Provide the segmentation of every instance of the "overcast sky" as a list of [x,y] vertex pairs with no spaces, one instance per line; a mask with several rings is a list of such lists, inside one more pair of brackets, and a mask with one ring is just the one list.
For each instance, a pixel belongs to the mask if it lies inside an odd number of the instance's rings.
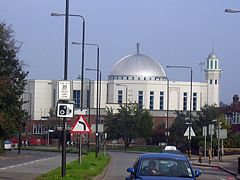
[[[234,94],[240,94],[240,82],[239,78],[240,70],[240,14],[231,14],[223,12],[225,8],[231,8],[240,9],[240,0],[234,0],[126,0],[70,0],[70,14],[79,14],[85,17],[86,23],[86,42],[92,43],[96,43],[100,45],[100,66],[104,80],[106,80],[116,62],[120,59],[127,55],[136,53],[136,43],[140,42],[140,53],[150,56],[159,62],[165,70],[168,77],[172,80],[177,80],[190,81],[190,72],[182,69],[166,69],[166,65],[186,65],[193,67],[193,81],[200,81],[204,79],[201,73],[201,68],[198,62],[205,61],[210,52],[213,50],[220,60],[220,66],[223,71],[220,82],[220,91],[221,101],[227,103],[231,103]],[[64,17],[52,17],[49,15],[53,12],[65,13],[65,0],[1,0],[0,5],[0,20],[12,25],[15,32],[15,38],[23,43],[19,57],[27,64],[26,68],[29,72],[28,79],[63,79],[64,47]],[[76,79],[80,73],[81,65],[81,46],[71,44],[72,41],[82,42],[82,18],[70,17],[69,30],[69,58],[68,79]],[[96,68],[96,48],[93,46],[87,46],[85,53],[85,67],[92,68]],[[85,77],[95,79],[95,74],[92,72],[85,72]]]

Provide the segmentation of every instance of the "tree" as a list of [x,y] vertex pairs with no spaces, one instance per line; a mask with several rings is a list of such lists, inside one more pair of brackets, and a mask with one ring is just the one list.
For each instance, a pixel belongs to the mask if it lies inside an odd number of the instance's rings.
[[187,116],[183,113],[179,111],[176,111],[177,115],[175,120],[169,130],[170,131],[169,142],[173,145],[177,146],[179,149],[186,148],[187,144],[187,137],[184,137],[184,134],[187,128],[186,121]]
[[118,139],[122,138],[124,142],[125,146],[125,151],[130,144],[132,140],[138,138],[142,138],[146,139],[146,138],[150,137],[152,131],[153,123],[153,119],[149,112],[145,110],[141,110],[137,109],[135,105],[131,104],[126,105],[128,106],[120,106],[117,113],[114,113],[114,112],[112,108],[107,108],[107,114],[105,118],[105,123],[106,131],[108,134],[108,139]]
[[22,96],[26,83],[25,79],[28,73],[29,72],[24,72],[20,59],[17,57],[21,44],[14,39],[14,32],[11,26],[9,26],[4,22],[0,22],[0,82],[0,151],[3,151],[3,140],[8,138],[20,130],[24,121],[26,114],[21,108],[23,103]]

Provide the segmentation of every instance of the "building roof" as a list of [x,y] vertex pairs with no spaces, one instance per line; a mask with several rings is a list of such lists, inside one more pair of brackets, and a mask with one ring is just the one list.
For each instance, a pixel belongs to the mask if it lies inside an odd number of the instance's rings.
[[155,60],[145,55],[139,53],[135,54],[129,55],[119,60],[115,65],[111,73],[112,76],[131,76],[156,77],[166,77],[165,71],[164,70],[160,64]]

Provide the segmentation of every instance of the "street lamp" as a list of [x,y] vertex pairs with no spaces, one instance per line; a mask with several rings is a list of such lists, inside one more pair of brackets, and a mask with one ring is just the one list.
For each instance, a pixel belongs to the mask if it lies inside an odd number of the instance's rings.
[[100,111],[101,107],[100,103],[101,97],[101,73],[100,69],[99,72],[97,69],[87,68],[86,69],[86,70],[91,71],[96,71],[97,73],[97,77],[99,73],[100,77],[100,93],[98,90],[98,85],[99,83],[97,79],[97,110],[96,115],[97,113],[96,118],[96,152],[95,156],[97,157],[97,155],[99,151],[99,139],[98,128],[98,124],[100,117]]
[[225,12],[230,13],[240,13],[240,10],[232,9],[225,9]]
[[168,146],[169,136],[169,131],[168,133],[169,129],[168,125],[169,117],[169,80],[167,77],[167,117],[166,128],[167,132],[166,137],[166,143]]
[[81,99],[80,106],[81,112],[83,108],[83,90],[84,86],[83,88],[84,80],[84,53],[85,37],[85,20],[83,16],[82,15],[68,14],[68,16],[66,12],[66,14],[56,13],[51,13],[51,16],[64,16],[68,17],[66,16],[78,17],[82,18],[83,22],[82,38],[82,60],[81,75],[81,96],[80,100]]
[[128,95],[127,94],[128,90],[127,85],[121,84],[116,84],[116,86],[125,86],[126,90],[126,108],[127,106],[127,97]]
[[[100,50],[99,45],[94,43],[85,43],[85,45],[96,46],[97,48],[97,63],[96,61],[97,65],[96,73],[97,75],[97,105],[96,120],[96,152],[95,156],[97,159],[98,153],[98,124],[99,112],[100,112],[99,108],[100,104],[99,93],[99,71],[100,73],[99,66],[99,56],[100,52],[99,54]],[[84,43],[75,42],[72,42],[73,45],[80,45]],[[94,70],[92,69],[86,68],[86,70]],[[101,73],[100,74],[101,76]]]
[[[168,68],[179,68],[190,69],[190,105],[189,116],[189,120],[190,122],[188,123],[192,123],[191,118],[192,102],[192,75],[193,77],[192,67],[188,66],[183,66],[179,65],[181,66],[177,65],[179,66],[165,66]],[[191,148],[191,129],[189,126],[189,140],[188,155],[190,159],[191,156],[190,152]]]
[[[64,80],[67,80],[68,72],[67,73],[68,69],[68,38],[69,20],[69,0],[66,0],[66,10],[64,15],[65,17],[65,45],[64,68]],[[65,126],[66,122],[66,118],[63,118],[62,133],[63,133],[62,142],[62,162],[61,175],[63,178],[66,174],[66,130]]]

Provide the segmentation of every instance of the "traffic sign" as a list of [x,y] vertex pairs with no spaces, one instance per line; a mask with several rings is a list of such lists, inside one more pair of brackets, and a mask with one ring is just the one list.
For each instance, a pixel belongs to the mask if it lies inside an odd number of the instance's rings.
[[[194,131],[193,130],[193,129],[190,125],[191,130],[190,128],[190,134],[191,138],[192,136],[196,136]],[[189,125],[186,131],[185,130],[184,136],[188,136],[189,138]]]
[[86,120],[84,116],[82,115],[78,116],[78,117],[74,125],[72,126],[71,133],[92,133],[92,130],[89,124]]
[[71,81],[66,81],[66,80],[64,81],[59,81],[58,84],[58,94],[59,98],[57,99],[62,100],[70,100],[71,98]]
[[[220,134],[219,138],[222,139],[227,139],[227,129],[219,129],[219,136]],[[217,139],[218,137],[218,131],[217,129],[216,133]]]
[[57,106],[57,117],[68,118],[73,118],[74,114],[74,104],[72,103],[58,103]]

